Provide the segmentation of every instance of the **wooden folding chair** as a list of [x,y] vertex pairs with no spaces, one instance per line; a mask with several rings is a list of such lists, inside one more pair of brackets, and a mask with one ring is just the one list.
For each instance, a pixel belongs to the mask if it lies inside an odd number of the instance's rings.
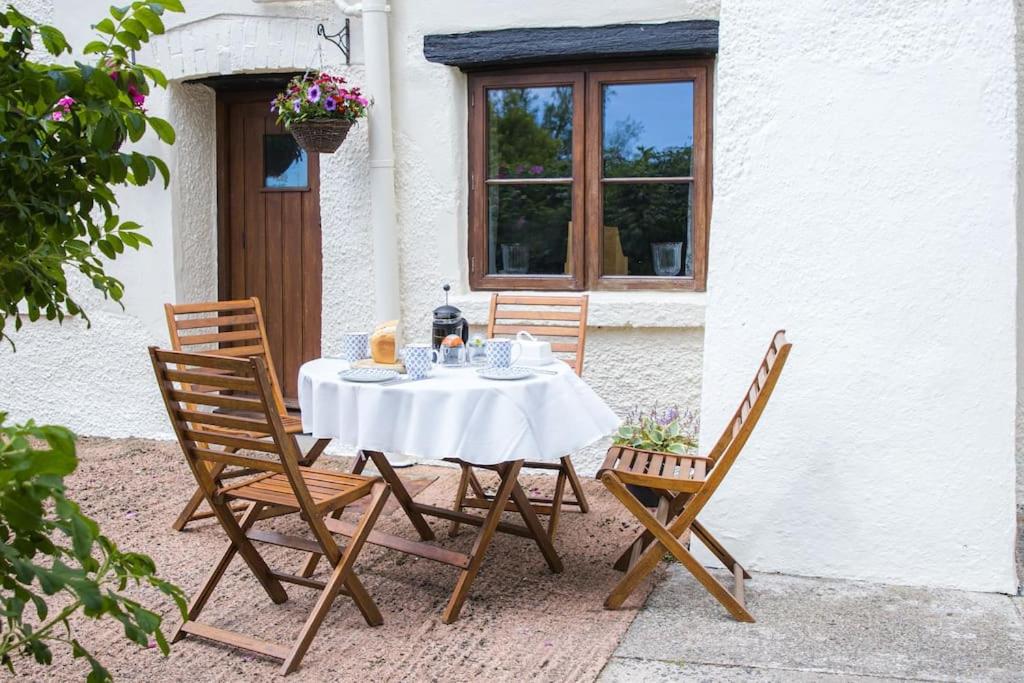
[[[775,334],[747,392],[723,433],[707,456],[680,456],[616,447],[611,447],[597,476],[605,485],[643,525],[646,529],[618,559],[614,568],[627,571],[606,599],[605,608],[617,609],[638,585],[657,565],[667,550],[739,621],[754,622],[744,603],[744,580],[751,576],[696,518],[728,473],[757,423],[774,389],[792,346],[786,339],[784,329]],[[734,592],[730,591],[689,553],[689,534],[691,530],[734,576]],[[626,485],[645,486],[660,494],[660,503],[654,515],[629,490]]]
[[[259,300],[254,297],[248,299],[175,305],[165,303],[165,311],[172,350],[194,352],[230,357],[261,357],[268,368],[275,406],[287,433],[302,433],[301,418],[288,415],[269,348],[263,316]],[[191,521],[211,517],[213,512],[196,512],[204,497],[198,487],[172,525],[173,529],[180,531]],[[324,449],[322,445],[315,453],[311,451],[303,460],[303,464],[312,464]],[[197,386],[188,388],[194,391],[212,391],[212,387]],[[223,465],[214,465],[215,476],[225,469]],[[233,471],[230,475],[239,476],[246,472]],[[218,427],[218,431],[238,431]]]
[[[574,369],[577,375],[582,376],[584,358],[588,309],[588,296],[526,296],[494,293],[491,299],[487,334],[488,338],[513,336],[524,330],[540,339],[549,341],[555,354]],[[588,512],[589,508],[581,483],[572,464],[570,456],[566,455],[557,463],[524,461],[523,468],[557,470],[554,493],[551,497],[529,497],[536,514],[549,515],[548,532],[550,538],[555,536],[562,505],[577,507],[582,514]],[[494,496],[486,492],[469,463],[459,462],[462,470],[455,500],[455,509],[459,511],[466,507],[488,508]],[[459,522],[452,522],[449,532],[451,536],[456,535],[460,526]],[[571,488],[575,498],[564,497],[566,482]],[[474,497],[467,497],[469,487],[473,489]]]
[[[338,592],[350,596],[370,626],[382,624],[381,614],[353,571],[354,564],[387,500],[389,489],[381,478],[314,469],[299,464],[300,452],[293,435],[286,431],[276,402],[270,373],[262,357],[242,359],[161,350],[150,346],[151,358],[167,411],[189,465],[210,508],[230,539],[228,547],[189,606],[187,617],[173,636],[174,642],[190,634],[282,660],[282,675],[297,668]],[[198,621],[199,616],[235,555],[240,555],[273,602],[279,605],[288,599],[281,581],[322,590],[320,596],[294,643],[285,645],[263,641]],[[325,556],[333,570],[326,582],[271,570],[254,545],[253,541]],[[323,517],[367,496],[370,500],[343,551],[339,548],[327,527]],[[312,538],[252,529],[257,520],[298,512],[312,533]],[[240,466],[254,474],[227,486],[210,464]],[[238,521],[229,506],[230,500],[248,503],[247,510]],[[224,392],[195,392],[189,387],[213,386]],[[222,407],[244,412],[246,417],[215,412]],[[238,451],[252,451],[263,456],[243,455]],[[226,395],[226,390],[237,390],[241,396]]]

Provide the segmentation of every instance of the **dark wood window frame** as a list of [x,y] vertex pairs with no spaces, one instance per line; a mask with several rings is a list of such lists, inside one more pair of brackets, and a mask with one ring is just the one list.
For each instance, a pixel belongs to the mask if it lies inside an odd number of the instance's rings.
[[[711,205],[711,115],[713,59],[684,59],[574,64],[470,72],[468,87],[469,105],[468,128],[469,173],[469,238],[470,286],[477,290],[514,289],[547,290],[675,290],[706,291],[708,231]],[[601,91],[605,83],[642,83],[690,80],[694,85],[694,114],[693,167],[688,178],[646,178],[639,182],[693,184],[693,277],[653,277],[602,275],[602,249],[597,230],[603,223],[602,186],[610,181],[601,178],[602,160]],[[487,179],[487,89],[567,85],[573,86],[572,243],[571,275],[501,275],[488,273],[487,212],[488,185],[504,183],[569,184],[566,179]]]

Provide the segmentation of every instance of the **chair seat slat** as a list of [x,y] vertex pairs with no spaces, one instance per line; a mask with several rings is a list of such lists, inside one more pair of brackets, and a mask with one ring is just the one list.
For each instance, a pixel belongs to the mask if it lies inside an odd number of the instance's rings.
[[283,466],[276,462],[264,460],[249,456],[244,456],[206,449],[200,448],[194,448],[190,450],[196,457],[208,462],[212,462],[225,465],[256,469],[274,472],[284,472]]
[[280,453],[280,449],[275,443],[210,431],[205,430],[185,429],[183,433],[185,437],[198,443],[214,444],[236,448],[276,454]]
[[189,335],[180,335],[180,341],[182,345],[216,344],[261,339],[261,334],[259,329],[245,329],[244,330],[226,331]]
[[222,347],[205,351],[209,355],[228,357],[237,357],[242,358],[246,357],[265,356],[265,349],[259,345],[249,345],[247,346],[236,346]]
[[550,325],[526,325],[528,326],[516,325],[498,324],[493,326],[492,333],[498,335],[514,335],[521,331],[524,331],[536,336],[563,337],[579,337],[580,332],[578,327],[566,327]]
[[252,378],[246,377],[214,375],[210,373],[194,372],[169,369],[164,372],[165,379],[185,384],[212,387],[223,389],[238,390],[256,393],[256,383]]
[[550,320],[579,322],[581,313],[579,311],[561,310],[550,311],[540,310],[500,309],[495,312],[495,320]]
[[179,319],[175,321],[176,326],[180,329],[220,328],[233,326],[250,325],[254,325],[258,322],[255,314],[248,314],[195,318],[187,318]]
[[556,306],[581,307],[581,298],[576,296],[561,297],[553,296],[537,296],[497,294],[497,301],[498,305],[537,305]]
[[262,403],[255,399],[243,398],[219,394],[208,394],[192,391],[187,391],[175,389],[170,392],[170,396],[173,400],[188,404],[204,405],[233,410],[248,412],[262,412]]
[[271,428],[269,424],[259,420],[216,413],[187,410],[181,411],[182,417],[193,425],[198,424],[222,427],[243,432],[254,432],[262,434],[271,434]]
[[220,312],[234,310],[252,311],[253,307],[253,299],[242,299],[240,300],[233,300],[187,304],[178,304],[173,306],[174,315]]

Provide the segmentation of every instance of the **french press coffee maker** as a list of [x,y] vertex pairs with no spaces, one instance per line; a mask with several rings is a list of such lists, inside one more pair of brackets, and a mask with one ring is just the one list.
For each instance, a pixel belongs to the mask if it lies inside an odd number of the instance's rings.
[[434,349],[439,349],[444,339],[448,336],[453,334],[462,338],[464,344],[469,338],[469,326],[461,314],[461,310],[448,303],[448,295],[451,289],[449,284],[445,284],[443,288],[445,295],[445,304],[433,310],[432,343]]

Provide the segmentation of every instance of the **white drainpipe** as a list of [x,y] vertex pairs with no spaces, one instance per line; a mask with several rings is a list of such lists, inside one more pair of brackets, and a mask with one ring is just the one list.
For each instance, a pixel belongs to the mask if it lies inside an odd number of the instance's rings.
[[371,215],[371,225],[373,233],[373,259],[376,321],[380,322],[400,318],[398,237],[396,227],[395,194],[389,47],[388,15],[390,8],[385,0],[365,0],[358,4],[350,5],[342,0],[335,0],[335,4],[345,15],[362,16],[366,77],[365,90],[373,102],[368,115]]

